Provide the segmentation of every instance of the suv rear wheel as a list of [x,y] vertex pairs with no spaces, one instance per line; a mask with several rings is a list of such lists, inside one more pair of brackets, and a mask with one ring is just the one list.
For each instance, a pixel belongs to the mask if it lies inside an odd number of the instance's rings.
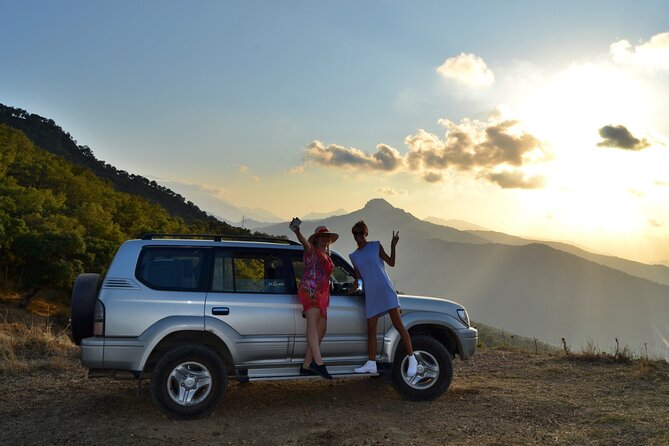
[[392,367],[392,375],[393,383],[400,393],[410,400],[421,401],[435,399],[447,390],[452,380],[453,370],[451,357],[447,349],[435,339],[427,336],[412,336],[411,340],[413,349],[418,362],[417,372],[414,377],[408,378],[406,373],[408,368],[408,358],[403,344],[399,344]]
[[175,348],[164,354],[154,367],[151,377],[151,393],[155,404],[165,413],[179,419],[189,419],[207,416],[216,408],[224,396],[227,386],[227,372],[222,358],[213,350],[207,347],[196,345],[183,345]]

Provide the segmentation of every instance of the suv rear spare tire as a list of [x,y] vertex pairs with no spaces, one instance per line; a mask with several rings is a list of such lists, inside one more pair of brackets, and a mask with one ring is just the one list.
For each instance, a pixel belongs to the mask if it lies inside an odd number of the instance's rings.
[[74,283],[71,301],[71,315],[72,339],[76,345],[80,345],[82,339],[93,336],[93,322],[95,303],[101,283],[100,274],[86,273],[78,276]]

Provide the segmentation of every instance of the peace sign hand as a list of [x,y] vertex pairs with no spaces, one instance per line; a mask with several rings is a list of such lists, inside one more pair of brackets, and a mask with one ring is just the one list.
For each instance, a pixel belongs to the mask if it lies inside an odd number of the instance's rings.
[[395,232],[394,230],[393,233],[391,244],[391,247],[395,247],[397,244],[399,240],[399,231]]

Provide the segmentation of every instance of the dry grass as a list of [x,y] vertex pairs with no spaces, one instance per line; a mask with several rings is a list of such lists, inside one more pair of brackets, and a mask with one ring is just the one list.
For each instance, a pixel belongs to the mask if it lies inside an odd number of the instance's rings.
[[[62,368],[64,363],[71,358],[76,357],[78,350],[68,336],[68,327],[62,327],[49,317],[42,317],[39,312],[35,313],[25,311],[12,306],[3,305],[0,314],[0,374],[4,374],[27,371],[42,368]],[[38,306],[38,310],[48,309],[48,305]]]

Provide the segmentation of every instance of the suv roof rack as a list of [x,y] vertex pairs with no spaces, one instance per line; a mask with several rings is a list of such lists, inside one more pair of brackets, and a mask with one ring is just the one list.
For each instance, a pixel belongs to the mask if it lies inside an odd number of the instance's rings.
[[266,236],[243,235],[225,234],[185,234],[163,233],[146,233],[139,236],[140,240],[151,240],[159,238],[173,238],[196,239],[210,239],[216,242],[219,242],[223,240],[240,241],[249,241],[264,242],[283,243],[293,245],[299,245],[299,243],[286,238]]

